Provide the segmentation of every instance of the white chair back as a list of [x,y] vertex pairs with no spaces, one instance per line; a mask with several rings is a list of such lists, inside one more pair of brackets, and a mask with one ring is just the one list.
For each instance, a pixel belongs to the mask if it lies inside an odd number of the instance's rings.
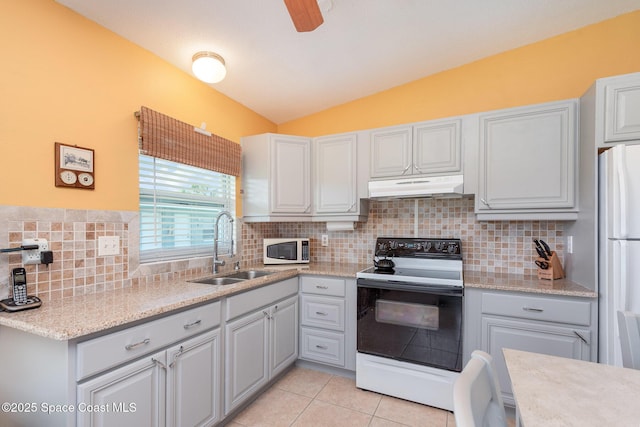
[[640,369],[640,314],[636,314],[628,311],[617,311],[618,320],[618,324],[622,353],[623,366],[629,368]]
[[497,376],[493,367],[492,356],[480,350],[472,352],[471,358],[454,384],[454,413],[457,427],[507,427],[506,417]]

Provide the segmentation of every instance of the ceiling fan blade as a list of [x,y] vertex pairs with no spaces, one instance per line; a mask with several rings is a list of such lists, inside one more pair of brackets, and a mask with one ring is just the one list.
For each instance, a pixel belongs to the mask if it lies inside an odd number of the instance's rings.
[[284,0],[289,13],[297,31],[300,32],[307,32],[312,31],[324,22],[317,0]]

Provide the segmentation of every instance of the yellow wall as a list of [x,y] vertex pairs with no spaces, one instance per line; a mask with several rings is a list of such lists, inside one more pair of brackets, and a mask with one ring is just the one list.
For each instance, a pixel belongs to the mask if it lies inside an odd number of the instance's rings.
[[[580,96],[597,77],[640,71],[640,55],[636,54],[640,41],[640,11],[623,16],[434,75],[294,121],[278,126],[148,52],[51,0],[0,1],[0,37],[3,57],[0,67],[0,173],[4,180],[0,188],[0,204],[7,205],[117,210],[138,210],[137,162],[137,123],[132,113],[144,105],[196,126],[205,121],[209,130],[238,143],[241,136],[267,132],[278,132],[313,136],[383,126]],[[96,187],[93,191],[54,187],[54,141],[95,149]]]
[[539,42],[493,56],[440,73],[296,120],[278,125],[278,132],[292,134],[313,136],[406,123],[528,104],[578,97],[582,95],[597,78],[640,71],[640,10]]
[[[138,210],[137,122],[133,114],[143,105],[195,125],[206,122],[208,130],[236,142],[244,135],[276,131],[276,125],[152,54],[51,0],[5,0],[0,2],[0,39],[2,43],[0,70],[0,174],[4,179],[0,187],[0,204],[4,205],[113,210]],[[54,187],[54,141],[95,149],[95,191]]]

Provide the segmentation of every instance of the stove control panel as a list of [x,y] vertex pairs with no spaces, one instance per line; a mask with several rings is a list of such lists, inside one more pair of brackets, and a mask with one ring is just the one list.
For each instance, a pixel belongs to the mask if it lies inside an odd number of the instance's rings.
[[461,239],[441,239],[419,238],[378,238],[376,241],[375,255],[379,257],[401,257],[434,258],[462,259],[461,246]]

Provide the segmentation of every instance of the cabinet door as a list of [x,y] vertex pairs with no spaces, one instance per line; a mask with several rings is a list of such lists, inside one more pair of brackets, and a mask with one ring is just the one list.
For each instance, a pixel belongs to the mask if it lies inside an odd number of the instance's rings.
[[574,206],[575,156],[576,149],[575,134],[575,101],[564,101],[540,106],[517,108],[481,116],[480,151],[478,193],[476,206],[479,211],[493,209],[549,209],[570,208]]
[[589,330],[576,329],[569,327],[483,316],[482,321],[482,349],[493,356],[496,370],[505,402],[511,405],[515,404],[512,393],[511,384],[503,354],[502,349],[507,348],[583,360],[590,360],[590,346],[591,338]]
[[448,120],[424,123],[419,125],[414,125],[413,136],[413,170],[414,174],[433,174],[455,172],[461,172],[461,120]]
[[219,344],[220,334],[219,329],[185,342],[168,350],[167,355],[168,368],[167,389],[167,426],[200,426],[211,425],[220,418],[219,399],[220,376],[219,378],[220,348]]
[[379,130],[371,132],[371,157],[370,172],[372,178],[378,178],[407,175],[411,175],[412,157],[412,126],[403,126]]
[[225,414],[227,414],[267,382],[269,378],[268,369],[269,344],[268,339],[268,320],[269,312],[261,310],[240,318],[226,325],[225,350]]
[[294,296],[271,307],[271,373],[271,377],[276,375],[289,366],[294,363],[298,356],[298,297]]
[[271,202],[271,212],[276,213],[284,213],[311,214],[310,157],[310,140],[306,138],[283,136],[273,136],[271,142],[271,163],[270,168]]
[[165,426],[165,352],[161,352],[137,361],[78,385],[77,390],[78,405],[94,409],[93,411],[79,410],[77,414],[78,426],[116,426],[120,427]]
[[610,142],[634,140],[640,139],[640,78],[634,77],[633,81],[628,81],[612,84],[608,84],[605,88],[605,141]]
[[314,211],[319,214],[338,213],[348,213],[357,211],[357,142],[355,134],[321,138],[314,139],[314,192],[315,196]]

